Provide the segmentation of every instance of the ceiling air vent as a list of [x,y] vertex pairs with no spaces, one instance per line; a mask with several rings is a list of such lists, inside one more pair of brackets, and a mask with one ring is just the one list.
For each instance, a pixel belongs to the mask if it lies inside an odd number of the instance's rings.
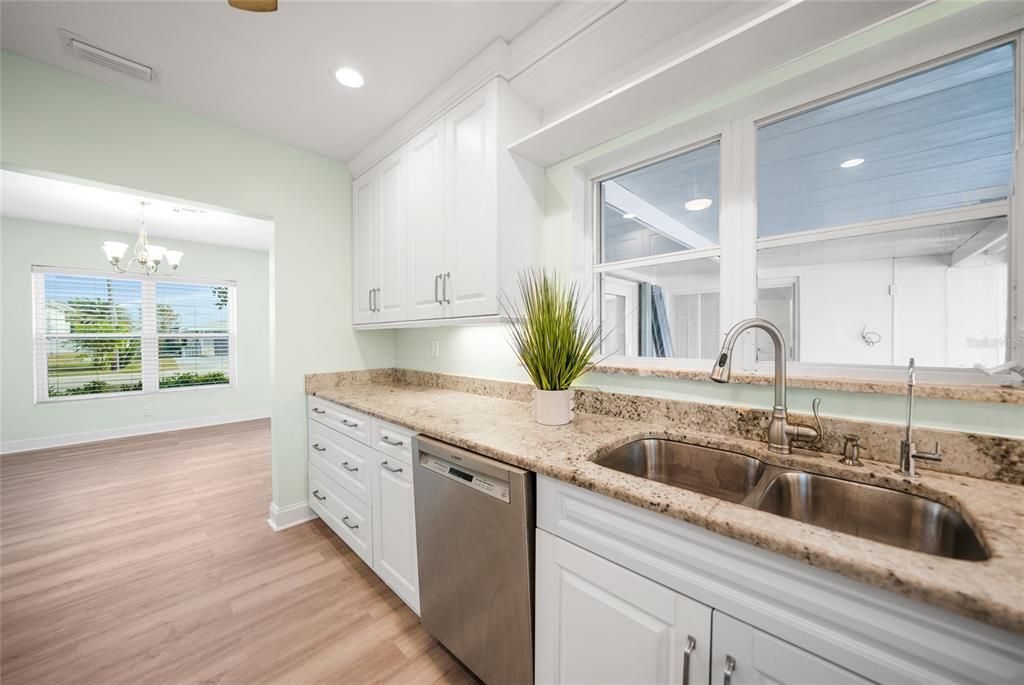
[[86,42],[80,37],[61,28],[60,33],[62,43],[65,51],[74,56],[131,77],[149,82],[153,81],[154,75],[153,68],[108,51]]

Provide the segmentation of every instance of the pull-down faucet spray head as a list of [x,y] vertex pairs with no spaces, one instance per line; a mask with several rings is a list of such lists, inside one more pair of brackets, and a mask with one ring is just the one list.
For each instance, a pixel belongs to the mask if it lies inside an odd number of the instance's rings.
[[723,348],[714,367],[710,375],[711,380],[716,382],[725,384],[730,382],[731,372],[731,354],[732,350]]

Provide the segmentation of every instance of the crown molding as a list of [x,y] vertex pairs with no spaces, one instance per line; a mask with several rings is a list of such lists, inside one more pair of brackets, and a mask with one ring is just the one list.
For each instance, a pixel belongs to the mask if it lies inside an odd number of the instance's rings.
[[509,80],[571,40],[597,21],[624,3],[622,0],[611,2],[575,3],[560,4],[516,37],[511,44],[499,37],[378,137],[371,142],[347,163],[353,178],[358,177],[411,139],[421,130],[492,79],[499,77]]

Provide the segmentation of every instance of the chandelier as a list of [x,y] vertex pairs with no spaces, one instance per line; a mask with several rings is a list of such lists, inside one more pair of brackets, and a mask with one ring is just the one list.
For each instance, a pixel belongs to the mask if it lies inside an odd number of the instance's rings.
[[[140,226],[139,233],[131,259],[122,268],[121,263],[129,246],[125,243],[114,241],[104,241],[102,248],[109,262],[115,271],[119,273],[128,273],[128,268],[134,263],[148,276],[156,274],[174,275],[179,265],[184,252],[173,250],[169,250],[161,246],[149,244],[145,221],[145,211],[150,202],[146,201],[140,201],[140,211],[138,221]],[[160,265],[166,263],[171,268],[170,272],[160,271]]]

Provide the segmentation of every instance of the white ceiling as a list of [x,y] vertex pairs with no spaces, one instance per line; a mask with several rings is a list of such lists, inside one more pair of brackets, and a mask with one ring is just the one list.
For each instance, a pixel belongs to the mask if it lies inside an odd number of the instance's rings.
[[[146,226],[151,237],[223,245],[239,248],[267,251],[272,246],[273,222],[244,216],[206,206],[93,185],[6,170],[0,172],[0,208],[2,216],[49,223],[131,233],[138,232],[139,202],[144,199],[151,202],[146,211]],[[169,243],[164,246],[174,250],[174,245]]]
[[[309,2],[281,0],[278,13],[262,14],[233,10],[223,0],[154,2],[23,2],[5,0],[2,4],[2,43],[3,49],[205,116],[344,161],[349,159],[496,38],[511,40],[557,3],[526,0],[485,2]],[[158,77],[154,84],[139,81],[65,54],[58,37],[59,27],[79,35],[85,41],[153,67]],[[363,73],[367,85],[356,91],[335,83],[331,68],[340,64],[352,65]]]

